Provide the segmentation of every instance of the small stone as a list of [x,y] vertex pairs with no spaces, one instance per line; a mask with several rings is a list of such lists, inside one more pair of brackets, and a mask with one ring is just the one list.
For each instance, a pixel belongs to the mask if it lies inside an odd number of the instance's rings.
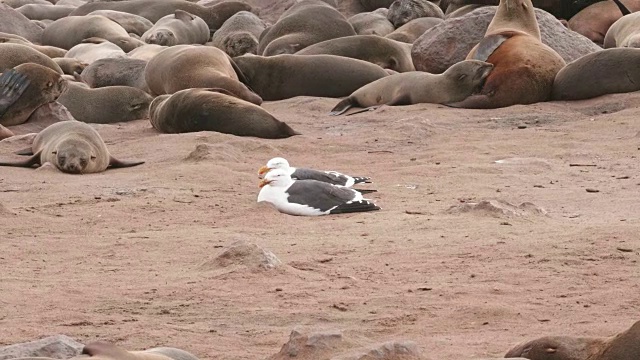
[[598,189],[588,188],[587,187],[586,192],[591,193],[598,193],[599,191]]
[[527,125],[518,125],[517,128],[520,129],[526,129],[527,127]]

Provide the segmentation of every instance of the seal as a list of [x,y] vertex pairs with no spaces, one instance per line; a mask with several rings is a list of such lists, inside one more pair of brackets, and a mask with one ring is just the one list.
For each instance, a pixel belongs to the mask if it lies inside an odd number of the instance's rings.
[[412,20],[422,17],[434,17],[444,19],[444,12],[435,4],[427,0],[395,0],[389,8],[388,19],[396,28],[398,28]]
[[86,360],[90,358],[93,360],[199,360],[196,356],[186,351],[180,349],[167,347],[161,347],[153,348],[141,351],[128,351],[108,342],[101,341],[98,341],[87,344],[83,349],[82,354],[71,359],[78,360],[82,359]]
[[117,23],[125,29],[129,33],[135,34],[141,36],[148,30],[153,27],[153,23],[145,18],[137,15],[119,11],[109,10],[95,10],[87,15],[100,15],[105,17]]
[[601,360],[634,360],[640,358],[640,321],[633,324],[629,329],[611,337],[598,337],[600,338],[589,337],[550,336],[539,338],[535,340],[522,343],[509,350],[504,358],[521,357],[533,360],[573,360],[578,359]]
[[632,48],[612,48],[595,52],[584,56],[569,63],[557,73],[553,85],[552,100],[575,100],[588,99],[607,94],[632,92],[640,90],[640,74],[636,70],[640,64],[640,49]]
[[415,71],[411,55],[411,51],[412,45],[407,44],[375,35],[355,35],[333,39],[314,44],[296,53],[296,55],[334,55],[367,61],[386,69],[391,69],[397,72]]
[[388,8],[392,4],[394,0],[361,0],[359,1],[362,7],[367,11],[373,11],[379,8]]
[[100,59],[107,58],[115,58],[126,57],[126,53],[118,46],[106,40],[97,38],[84,39],[83,42],[71,48],[65,55],[66,58],[74,58],[85,63],[90,64]]
[[74,120],[55,123],[42,130],[35,138],[29,152],[20,152],[21,155],[33,155],[27,159],[20,161],[1,161],[0,166],[31,167],[35,165],[44,165],[47,161],[63,172],[74,174],[83,174],[104,172],[107,168],[129,167],[143,164],[145,161],[122,161],[111,156],[103,140],[97,131],[88,124]]
[[30,47],[51,58],[58,57],[64,57],[67,50],[51,46],[46,46],[38,45],[34,44],[23,38],[9,34],[4,33],[0,33],[0,43],[13,43],[25,45]]
[[209,39],[209,30],[208,26],[204,20],[196,16],[182,10],[177,10],[172,14],[168,15],[158,20],[153,27],[142,35],[141,40],[149,44],[154,44],[166,46],[172,46],[182,44],[205,44]]
[[232,57],[240,56],[248,53],[257,54],[258,45],[260,36],[268,25],[256,15],[247,11],[240,11],[231,17],[213,34],[210,45],[214,46],[222,50]]
[[32,62],[49,68],[60,74],[63,74],[62,69],[49,57],[27,45],[15,43],[0,43],[0,71],[12,68],[21,64]]
[[14,70],[23,75],[29,80],[30,84],[20,97],[12,103],[0,118],[0,125],[9,126],[18,125],[24,123],[37,108],[43,105],[56,100],[67,87],[67,81],[61,78],[61,74],[54,71],[47,67],[33,63],[25,63],[15,67]]
[[395,28],[391,22],[387,19],[388,9],[382,8],[373,11],[356,14],[349,18],[348,21],[353,27],[355,31],[358,35],[371,35],[386,36],[395,30]]
[[[574,16],[570,18],[568,24],[570,29],[588,38],[598,45],[603,46],[606,34],[611,26],[625,14],[615,2],[609,1],[602,1],[590,5],[579,12]],[[632,12],[640,11],[640,0],[624,0],[624,5],[628,10]]]
[[340,97],[347,96],[362,86],[388,75],[386,71],[379,66],[360,60],[331,55],[308,55],[304,56],[286,54],[266,57],[251,55],[245,55],[233,59],[246,79],[246,84],[265,100],[280,100],[300,96],[331,97]]
[[481,42],[470,51],[467,58],[489,62],[493,64],[494,68],[487,78],[480,94],[471,96],[459,103],[447,104],[454,107],[471,108],[496,108],[509,106],[517,104],[530,104],[550,100],[553,82],[556,75],[561,68],[565,66],[565,62],[557,52],[541,42],[539,29],[531,0],[500,0],[500,4]]
[[493,68],[492,64],[476,60],[466,60],[455,64],[441,74],[433,74],[415,71],[392,75],[382,78],[364,86],[336,105],[329,115],[339,115],[344,113],[352,107],[362,107],[371,110],[383,105],[408,105],[422,103],[446,104],[461,101],[480,90],[486,78]]
[[68,16],[76,7],[64,6],[57,6],[49,3],[47,4],[26,4],[15,9],[31,20],[56,20]]
[[617,47],[623,47],[640,48],[640,12],[636,12],[624,16],[617,20],[608,30],[604,38],[604,47],[605,49]]
[[386,38],[394,40],[401,42],[413,44],[422,34],[431,28],[443,22],[444,20],[439,18],[429,17],[423,17],[421,18],[414,19],[403,25],[391,33],[386,36]]
[[344,16],[337,10],[324,2],[317,0],[304,0],[290,7],[271,28],[267,29],[261,37],[258,49],[258,54],[269,56],[281,54],[293,54],[306,47],[322,41],[347,36],[356,35],[355,31]]
[[146,44],[133,50],[127,54],[131,59],[136,59],[148,61],[156,55],[168,47],[154,44]]
[[287,138],[299,134],[285,123],[278,120],[261,107],[240,99],[223,89],[206,89],[198,88],[179,91],[172,95],[162,95],[155,98],[151,103],[149,113],[152,126],[159,131],[165,133],[179,133],[205,131],[213,131],[240,136],[251,136],[269,139]]
[[88,64],[77,59],[73,58],[53,58],[52,60],[61,68],[64,74],[73,75],[80,75],[83,71],[88,65]]
[[[31,81],[24,75],[11,68],[0,75],[0,120],[7,111],[20,97],[28,87]],[[0,140],[13,136],[15,134],[0,124]]]
[[94,123],[107,124],[148,118],[148,108],[153,98],[148,94],[142,90],[126,86],[111,86],[94,89],[88,88],[70,83],[67,91],[62,94],[57,100],[67,108],[74,118],[80,121],[88,123]]
[[191,2],[180,0],[133,0],[129,1],[105,2],[94,2],[85,4],[79,7],[69,15],[75,16],[86,15],[91,12],[97,10],[112,10],[124,12],[141,16],[155,23],[164,16],[172,14],[177,10],[182,10],[202,18],[207,24],[210,30],[214,30],[220,28],[225,21],[234,14],[240,11],[251,11],[251,6],[242,2],[234,1],[226,1],[207,7],[202,6]]
[[144,43],[141,41],[130,37],[126,30],[121,26],[115,22],[101,15],[89,15],[85,16],[69,16],[55,21],[51,24],[43,31],[42,42],[45,45],[50,45],[69,50],[76,45],[82,43],[84,39],[95,37],[107,40],[120,47],[124,52],[128,52]]
[[191,88],[223,88],[242,99],[258,105],[262,103],[262,99],[240,81],[238,73],[234,68],[235,64],[223,51],[215,47],[183,45],[177,45],[164,50],[150,60],[145,68],[145,79],[153,95],[170,94],[180,90]]
[[147,61],[130,58],[106,58],[95,61],[84,69],[81,74],[82,80],[92,88],[98,88],[112,86],[127,86],[137,88],[150,94],[150,91],[147,85],[144,74]]

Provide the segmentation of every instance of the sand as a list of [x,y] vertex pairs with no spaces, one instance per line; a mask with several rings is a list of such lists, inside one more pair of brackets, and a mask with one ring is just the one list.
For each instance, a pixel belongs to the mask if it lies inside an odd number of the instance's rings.
[[[518,342],[545,335],[608,336],[626,329],[638,318],[640,285],[640,161],[640,94],[624,94],[577,102],[554,102],[492,110],[464,110],[429,104],[392,107],[346,117],[331,117],[326,114],[340,100],[302,97],[262,105],[304,135],[281,140],[264,140],[206,132],[176,135],[157,134],[147,120],[96,126],[115,157],[147,160],[142,166],[89,175],[67,175],[48,169],[0,168],[0,346],[63,333],[84,343],[106,339],[131,350],[159,346],[177,346],[206,359],[262,359],[277,353],[293,329],[336,330],[365,341],[414,340],[427,358],[445,360],[500,356]],[[377,212],[317,217],[295,217],[282,214],[265,204],[257,204],[258,169],[274,156],[285,156],[291,164],[373,177],[375,193],[367,195],[383,208]],[[283,262],[279,268],[258,271],[241,267],[215,268],[206,265],[237,240],[248,240],[272,252]],[[25,146],[22,141],[3,141],[0,146],[3,157]]]

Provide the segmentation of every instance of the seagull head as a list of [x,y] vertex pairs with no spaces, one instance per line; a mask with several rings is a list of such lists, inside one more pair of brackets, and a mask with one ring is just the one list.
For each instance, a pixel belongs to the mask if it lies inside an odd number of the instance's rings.
[[259,175],[262,175],[272,170],[279,169],[287,170],[290,166],[287,160],[281,157],[275,157],[268,161],[267,164],[259,169]]
[[276,170],[269,171],[265,177],[260,181],[259,186],[261,188],[268,185],[275,187],[288,187],[293,181],[290,176],[285,170],[279,169],[274,169]]

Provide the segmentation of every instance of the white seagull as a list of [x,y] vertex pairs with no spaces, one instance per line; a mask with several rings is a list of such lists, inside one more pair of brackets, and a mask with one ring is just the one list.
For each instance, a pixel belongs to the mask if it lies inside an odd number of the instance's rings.
[[279,156],[268,161],[266,165],[260,168],[259,175],[262,175],[276,169],[282,169],[295,180],[314,180],[336,185],[348,187],[361,183],[371,183],[370,178],[368,177],[354,177],[333,171],[322,171],[310,169],[291,167],[286,159]]
[[361,193],[353,189],[334,185],[316,180],[293,180],[289,174],[283,169],[277,169],[268,172],[260,184],[261,189],[257,201],[271,203],[279,212],[291,215],[306,216],[316,216],[332,214],[381,210],[378,206],[363,197]]

